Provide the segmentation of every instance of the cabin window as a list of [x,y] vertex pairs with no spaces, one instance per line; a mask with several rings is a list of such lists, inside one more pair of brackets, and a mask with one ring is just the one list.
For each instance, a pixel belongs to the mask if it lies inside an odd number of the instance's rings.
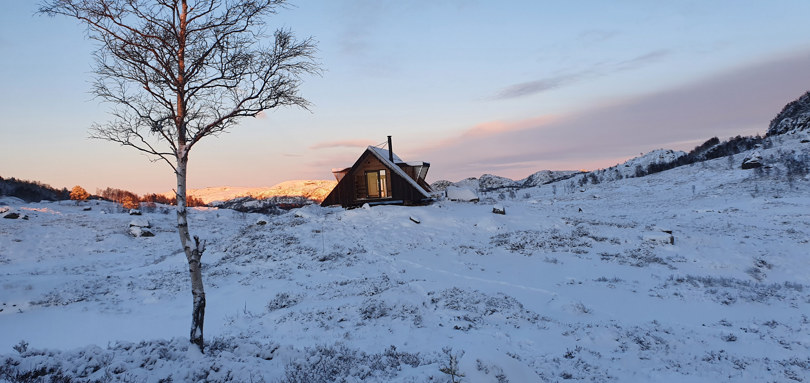
[[368,198],[385,198],[390,196],[387,187],[387,179],[386,170],[367,171],[365,173],[366,177],[367,195]]

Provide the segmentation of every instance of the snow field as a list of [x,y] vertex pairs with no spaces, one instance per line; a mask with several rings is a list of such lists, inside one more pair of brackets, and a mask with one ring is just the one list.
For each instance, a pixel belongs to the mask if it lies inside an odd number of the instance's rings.
[[[270,217],[212,209],[194,209],[190,218],[192,233],[209,241],[202,265],[207,295],[206,326],[207,354],[199,354],[186,342],[191,306],[187,268],[174,231],[174,211],[146,213],[156,237],[136,238],[127,234],[131,217],[106,204],[0,202],[29,215],[29,221],[0,219],[0,351],[5,362],[0,379],[27,370],[91,381],[260,381],[273,382],[358,381],[403,382],[449,381],[439,370],[456,354],[464,382],[603,381],[630,382],[807,381],[810,377],[810,259],[806,251],[810,235],[810,182],[806,178],[790,180],[729,167],[725,158],[645,176],[573,188],[543,186],[520,190],[514,198],[499,199],[497,192],[482,194],[480,204],[443,201],[423,207],[382,206],[349,210],[311,206]],[[491,214],[494,204],[505,207],[506,215]]]

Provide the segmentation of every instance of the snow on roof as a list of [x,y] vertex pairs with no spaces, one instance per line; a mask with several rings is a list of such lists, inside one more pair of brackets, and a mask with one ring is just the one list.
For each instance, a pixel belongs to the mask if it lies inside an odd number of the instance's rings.
[[[379,156],[384,157],[387,161],[389,157],[389,150],[383,149],[378,147],[370,146],[368,148],[373,151]],[[404,161],[395,154],[393,155],[394,163],[403,163]]]
[[384,164],[394,172],[404,179],[409,183],[426,198],[430,198],[430,194],[424,189],[412,178],[403,171],[396,163],[404,163],[397,155],[393,154],[394,162],[393,164],[389,159],[389,151],[384,149],[378,148],[373,146],[369,146],[368,149],[372,153]]

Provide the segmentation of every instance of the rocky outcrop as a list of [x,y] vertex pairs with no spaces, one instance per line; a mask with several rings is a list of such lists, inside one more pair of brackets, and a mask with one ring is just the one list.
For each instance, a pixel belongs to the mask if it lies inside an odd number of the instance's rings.
[[149,230],[147,229],[151,227],[150,222],[145,218],[139,217],[131,220],[129,226],[129,232],[131,236],[138,237],[151,237],[155,235]]
[[0,217],[4,218],[5,219],[22,219],[27,220],[28,216],[15,210],[8,207],[0,207]]
[[561,171],[541,170],[530,175],[526,178],[518,182],[522,188],[535,187],[570,178],[577,174],[583,173],[580,171]]
[[479,189],[484,191],[504,188],[515,187],[517,186],[517,183],[511,179],[490,174],[484,174],[478,179]]
[[434,192],[443,192],[450,186],[454,184],[450,181],[446,180],[438,180],[429,185]]
[[446,188],[445,193],[446,198],[452,201],[469,202],[479,202],[479,197],[473,189],[465,187],[454,186],[450,186]]
[[744,158],[741,165],[741,169],[752,169],[757,168],[763,166],[761,154],[757,151],[753,151]]
[[797,99],[787,104],[779,114],[771,121],[766,136],[770,136],[806,130],[810,127],[810,92],[808,92]]

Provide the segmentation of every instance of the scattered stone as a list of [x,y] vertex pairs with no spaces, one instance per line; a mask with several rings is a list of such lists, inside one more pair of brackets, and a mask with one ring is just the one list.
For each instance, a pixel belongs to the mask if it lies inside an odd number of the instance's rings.
[[417,224],[419,224],[422,222],[419,219],[412,216],[410,216],[409,219],[413,222]]
[[130,209],[129,211],[129,215],[135,215],[139,216],[142,215],[141,211],[137,209]]
[[6,210],[6,211],[2,213],[1,212],[2,218],[9,219],[20,219],[27,220],[29,219],[27,215],[19,213],[19,212],[12,210]]
[[261,225],[259,226],[266,225],[268,222],[264,219],[258,219],[256,223],[256,225]]
[[673,231],[668,228],[664,228],[656,227],[657,233],[648,233],[642,236],[644,241],[652,242],[661,244],[665,244],[674,245],[674,240]]
[[492,213],[497,214],[504,215],[506,214],[505,209],[503,206],[498,205],[494,205],[492,211]]
[[137,237],[153,237],[154,235],[151,231],[145,228],[136,226],[131,226],[129,231],[132,236]]
[[86,207],[85,208],[84,206],[83,211],[91,211],[92,209],[92,207],[88,206]]
[[445,191],[445,197],[452,201],[467,202],[478,202],[480,199],[476,192],[469,188],[463,187],[453,186],[449,186]]
[[763,166],[761,154],[758,151],[754,151],[743,159],[741,167],[743,169],[751,169],[758,168]]
[[151,225],[147,218],[140,217],[139,218],[135,218],[130,221],[129,225],[130,227],[151,228]]

